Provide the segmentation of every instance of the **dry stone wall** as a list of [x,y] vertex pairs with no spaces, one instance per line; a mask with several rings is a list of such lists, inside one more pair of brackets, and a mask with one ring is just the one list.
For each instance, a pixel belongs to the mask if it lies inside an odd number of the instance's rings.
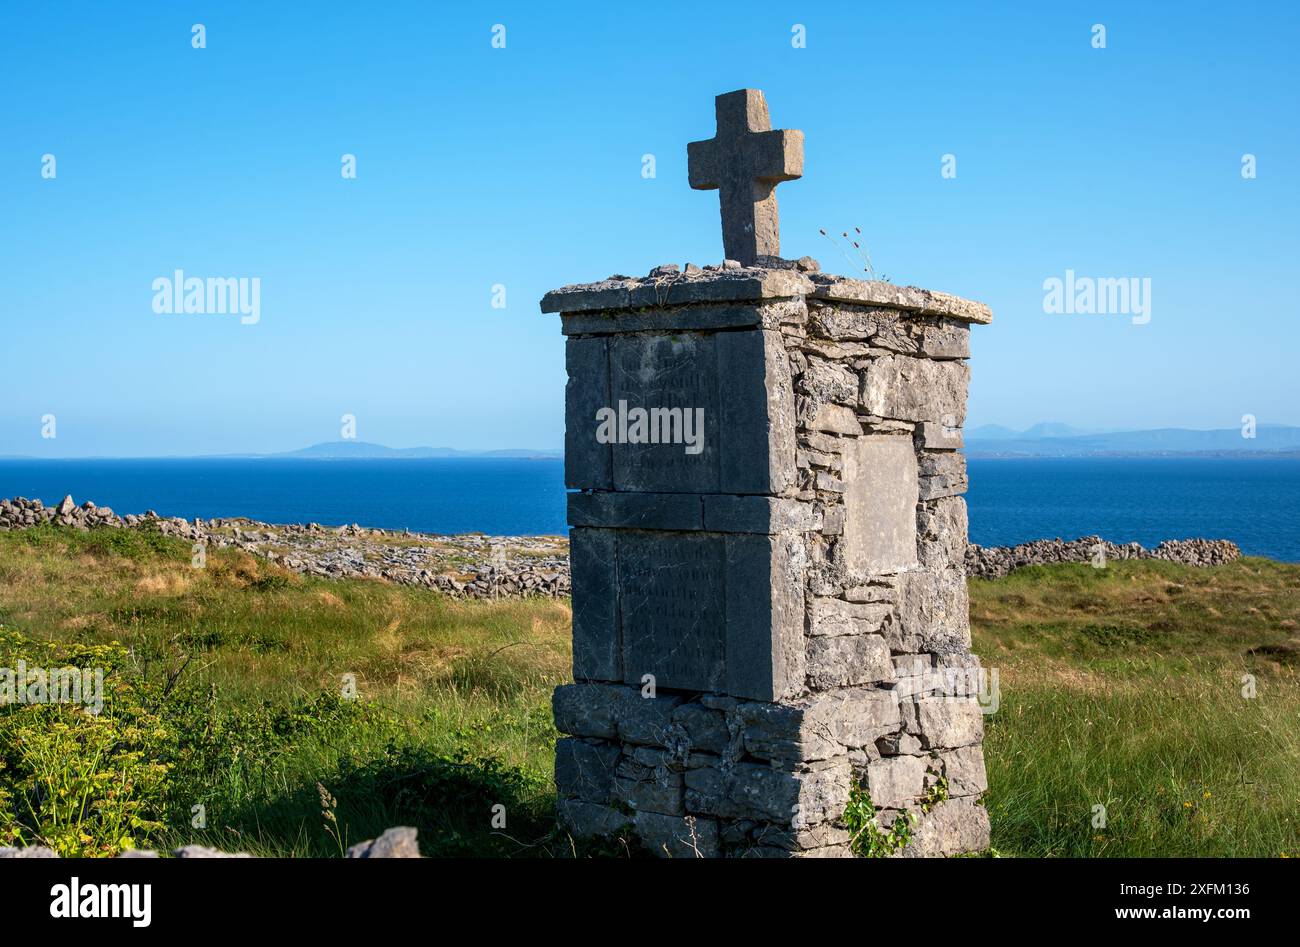
[[[570,493],[575,682],[556,690],[557,782],[561,822],[577,836],[632,832],[652,852],[676,856],[844,856],[854,849],[847,809],[868,796],[878,830],[897,842],[882,851],[902,855],[949,855],[988,847],[978,661],[970,654],[964,562],[966,553],[965,462],[959,451],[966,400],[969,326],[992,319],[986,307],[943,294],[823,275],[807,260],[779,267],[660,267],[645,279],[616,278],[548,293],[541,308],[561,314],[568,355],[566,480]],[[704,436],[689,443],[674,437],[673,419],[696,416]],[[911,832],[892,832],[904,818]]]

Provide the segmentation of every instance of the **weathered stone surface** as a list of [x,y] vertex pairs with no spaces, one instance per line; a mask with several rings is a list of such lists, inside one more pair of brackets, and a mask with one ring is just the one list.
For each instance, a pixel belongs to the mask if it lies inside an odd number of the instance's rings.
[[855,436],[861,434],[862,429],[854,409],[841,405],[830,403],[809,401],[811,413],[804,421],[804,426],[811,431]]
[[986,305],[943,293],[912,287],[899,286],[887,282],[850,279],[829,274],[816,273],[809,275],[816,287],[811,296],[816,299],[899,309],[920,315],[945,317],[964,322],[986,324],[992,321],[992,313]]
[[662,309],[696,303],[716,303],[765,300],[789,297],[803,297],[813,286],[807,275],[790,270],[738,266],[734,268],[707,270],[693,278],[685,275],[677,279],[613,277],[593,283],[570,285],[547,293],[540,303],[543,313],[609,311],[611,318],[618,318],[625,310]]
[[709,531],[772,534],[787,530],[805,531],[817,528],[816,512],[812,504],[793,499],[762,496],[708,495],[701,498],[703,502],[703,528]]
[[611,806],[595,804],[575,799],[559,798],[556,805],[558,821],[561,827],[577,838],[608,837],[619,835],[631,826],[632,817]]
[[664,747],[672,745],[679,738],[683,731],[674,724],[674,712],[684,699],[678,695],[657,694],[653,697],[645,696],[645,692],[632,688],[624,688],[615,705],[615,717],[619,737],[626,742]]
[[727,257],[749,266],[766,257],[780,257],[779,224],[775,184],[803,176],[803,135],[795,130],[773,130],[764,96],[760,90],[744,89],[715,97],[717,132],[713,139],[688,143],[689,186],[696,189],[719,190],[724,247]]
[[560,795],[594,803],[609,804],[613,799],[614,774],[620,755],[620,749],[616,744],[604,742],[593,742],[575,738],[562,738],[556,742],[555,761],[555,783]]
[[915,756],[892,756],[882,758],[869,764],[867,768],[868,793],[874,806],[886,808],[905,808],[915,802],[924,793],[925,760]]
[[[971,670],[964,584],[966,472],[959,450],[968,379],[969,325],[990,318],[986,306],[942,294],[821,274],[815,261],[787,261],[735,239],[722,266],[657,265],[646,278],[619,278],[549,294],[543,308],[560,312],[569,339],[603,342],[607,378],[600,378],[600,347],[588,349],[589,376],[621,423],[609,451],[608,487],[591,487],[568,501],[575,534],[575,608],[583,587],[611,589],[608,608],[575,615],[575,664],[594,682],[617,673],[624,685],[556,694],[557,724],[580,735],[557,749],[557,782],[572,820],[608,834],[623,830],[619,812],[635,813],[637,833],[650,850],[673,856],[833,857],[851,854],[842,817],[854,773],[862,773],[886,822],[946,777],[960,801],[982,792],[978,722],[945,701],[945,674]],[[748,149],[759,141],[748,126],[761,99],[746,91],[729,98],[731,132],[692,147],[692,183],[704,187],[724,184],[748,220],[767,212],[750,157],[723,167],[720,143],[731,134]],[[703,439],[643,436],[650,411],[667,425],[698,408]],[[925,844],[941,852],[955,834],[975,837],[962,810],[944,810]],[[584,534],[612,534],[605,546]]]
[[702,704],[690,703],[676,707],[672,716],[672,723],[681,728],[690,748],[711,753],[723,753],[731,743],[732,735],[724,712],[706,707]]
[[889,649],[884,638],[879,635],[856,635],[852,636],[808,638],[807,646],[807,669],[809,686],[815,690],[878,682],[889,682],[894,679]]
[[923,699],[916,703],[920,740],[927,749],[951,749],[964,747],[979,743],[983,736],[983,721],[981,709],[973,699],[935,698]]
[[937,572],[921,571],[908,572],[900,576],[900,593],[896,626],[886,629],[891,650],[905,652],[928,651],[940,654],[949,654],[969,650],[970,639],[968,591],[963,573],[957,569],[945,569]]
[[876,742],[876,747],[881,756],[896,756],[900,755],[915,756],[921,753],[923,749],[918,738],[905,732],[900,732],[881,737]]
[[968,525],[967,507],[963,498],[954,496],[939,498],[922,503],[918,510],[918,559],[922,568],[931,572],[954,568],[962,568],[967,547]]
[[[799,317],[804,311],[803,299],[775,299],[767,301],[713,304],[703,303],[680,305],[674,301],[671,305],[611,312],[603,311],[568,313],[562,317],[562,331],[567,336],[608,335],[621,333],[655,331],[661,332],[706,331],[752,328],[777,328],[783,323]],[[676,300],[676,280],[666,283],[663,294],[666,300]]]
[[826,727],[824,718],[809,712],[807,705],[748,703],[738,707],[737,715],[742,724],[743,744],[747,753],[758,758],[775,761],[821,760],[837,755],[842,749],[834,731]]
[[968,358],[969,354],[969,324],[955,320],[931,317],[919,317],[912,313],[890,308],[813,301],[809,306],[809,318],[812,328],[820,335],[834,341],[828,344],[840,348],[826,348],[827,343],[812,343],[809,348],[843,358],[860,358],[873,353],[887,352],[940,359]]
[[837,599],[820,597],[812,600],[809,615],[809,634],[815,636],[831,636],[878,633],[893,611],[893,606],[886,603],[856,603]]
[[860,436],[844,452],[845,507],[846,515],[842,541],[845,565],[850,572],[857,574],[902,572],[917,563],[917,534],[918,472],[916,456],[909,438],[887,435]]
[[721,493],[746,494],[783,494],[796,483],[795,450],[795,402],[789,362],[780,334],[772,331],[721,333],[717,345],[721,449],[718,474]]
[[657,856],[677,858],[712,858],[721,855],[718,839],[718,828],[716,820],[692,816],[680,817],[644,811],[636,814],[633,821],[636,834],[646,849]]
[[[624,680],[639,685],[646,674],[653,675],[658,687],[724,693],[767,700],[796,692],[803,681],[803,543],[793,535],[768,535],[624,531],[617,544],[618,603]],[[764,589],[764,595],[751,594],[753,589]]]
[[927,500],[943,497],[959,495],[966,492],[968,484],[965,455],[959,453],[925,451],[919,457],[920,477],[920,499]]
[[937,421],[924,421],[918,423],[916,430],[916,439],[918,448],[928,450],[958,450],[964,446],[963,432],[962,428]]
[[660,534],[625,532],[619,540],[619,605],[625,681],[638,685],[646,674],[653,675],[658,687],[726,692],[727,561],[725,540],[719,535],[682,533]]
[[571,339],[566,344],[566,365],[568,377],[565,402],[565,485],[571,489],[609,489],[612,485],[612,462],[611,445],[599,443],[597,439],[597,411],[611,405],[609,383],[608,342],[603,339]]
[[796,821],[803,825],[839,818],[847,804],[850,778],[847,764],[811,772],[793,773],[754,763],[740,763],[726,770],[706,768],[686,771],[686,810],[726,818],[749,818],[789,825]]
[[856,373],[845,366],[820,359],[809,358],[808,366],[800,380],[800,386],[808,395],[823,403],[833,403],[855,408],[858,403],[858,394],[859,382]]
[[936,421],[959,428],[964,422],[970,369],[964,361],[938,361],[901,355],[885,355],[871,360],[863,372],[860,405],[870,415],[915,422]]
[[939,857],[985,851],[989,846],[989,820],[987,811],[968,797],[941,802],[922,818],[919,826],[915,829],[910,843],[899,853],[901,857]]
[[420,858],[417,837],[417,830],[413,827],[402,826],[387,829],[376,839],[362,842],[347,849],[347,857],[367,859],[376,858]]
[[639,812],[649,812],[667,815],[684,815],[683,803],[684,785],[682,773],[661,765],[648,766],[626,758],[619,766],[614,782],[615,798]]
[[568,520],[571,527],[593,527],[671,530],[698,530],[704,527],[704,506],[701,495],[685,493],[598,493],[568,493]]
[[630,689],[613,685],[589,683],[575,683],[558,686],[552,696],[552,706],[557,730],[576,736],[611,739],[619,736],[615,715],[617,706]]
[[[583,415],[593,443],[600,437],[613,443],[595,445],[609,450],[611,483],[618,491],[648,493],[781,494],[795,482],[794,398],[789,363],[778,331],[738,331],[712,334],[689,333],[617,335],[609,338],[609,381],[593,376],[592,390],[571,390],[568,404]],[[588,463],[596,449],[583,436],[577,463]],[[602,430],[595,412],[607,408]],[[579,342],[606,345],[600,340],[571,340],[570,347]],[[580,422],[575,416],[567,418],[570,426]]]
[[764,700],[781,700],[802,691],[805,673],[804,628],[804,575],[806,568],[806,548],[796,535],[767,536],[736,534],[727,536],[726,634],[727,668],[725,694]]
[[987,777],[983,753],[981,745],[976,744],[942,752],[938,756],[942,762],[942,772],[948,783],[948,790],[951,797],[978,795],[987,790]]
[[577,585],[572,596],[573,671],[576,680],[593,680],[616,681],[622,679],[622,649],[617,615],[615,533],[609,530],[573,529],[570,534],[570,555],[571,569]]
[[[719,493],[720,422],[719,399],[718,336],[684,333],[671,335],[648,334],[614,336],[610,341],[610,391],[607,406],[621,418],[630,410],[660,411],[646,427],[645,436],[659,442],[630,443],[638,435],[629,413],[625,431],[611,432],[616,442],[611,444],[613,484],[616,490],[642,492]],[[688,432],[693,443],[685,443]]]

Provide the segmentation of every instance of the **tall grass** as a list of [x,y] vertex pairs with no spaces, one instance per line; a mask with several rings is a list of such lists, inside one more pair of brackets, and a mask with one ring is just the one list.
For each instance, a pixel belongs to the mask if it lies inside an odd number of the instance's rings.
[[[568,677],[570,614],[567,601],[456,602],[430,591],[371,581],[305,578],[240,552],[212,551],[203,570],[191,569],[189,544],[145,531],[42,529],[0,534],[0,667],[19,658],[100,662],[110,667],[110,700],[99,722],[62,708],[0,707],[0,841],[44,842],[70,854],[110,854],[127,844],[167,847],[193,842],[263,854],[332,855],[395,824],[416,825],[425,854],[516,856],[570,854],[576,849],[553,826],[551,689]],[[994,582],[970,582],[974,649],[1000,675],[1001,707],[985,721],[994,849],[1008,856],[1300,855],[1300,681],[1297,677],[1300,567],[1247,558],[1229,566],[1200,570],[1156,562],[1031,567]],[[1256,691],[1243,696],[1247,674]]]

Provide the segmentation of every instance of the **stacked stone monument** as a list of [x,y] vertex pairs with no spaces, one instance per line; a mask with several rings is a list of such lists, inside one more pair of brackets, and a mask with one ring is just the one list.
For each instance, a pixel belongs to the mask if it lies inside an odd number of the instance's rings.
[[[726,262],[718,267],[659,267],[646,278],[618,277],[547,293],[541,309],[560,313],[567,341],[566,452],[573,593],[574,682],[556,689],[557,781],[560,822],[576,836],[633,836],[653,852],[675,856],[782,856],[851,854],[949,855],[988,847],[978,668],[970,643],[963,560],[967,541],[965,458],[959,452],[968,381],[968,327],[992,319],[986,306],[941,293],[822,274],[814,261],[780,259],[774,185],[802,173],[802,133],[772,130],[761,92],[744,90],[717,97],[717,138],[689,145],[691,186],[720,189]],[[873,813],[879,845],[853,844],[851,805]]]

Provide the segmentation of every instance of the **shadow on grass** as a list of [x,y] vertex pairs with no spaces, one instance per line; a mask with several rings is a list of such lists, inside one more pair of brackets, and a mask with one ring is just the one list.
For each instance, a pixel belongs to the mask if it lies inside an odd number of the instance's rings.
[[384,830],[400,824],[418,829],[421,853],[428,857],[521,857],[549,855],[557,842],[553,794],[540,780],[491,758],[472,758],[464,754],[444,755],[420,746],[389,746],[381,756],[358,764],[345,758],[330,775],[226,814],[221,836],[211,830],[200,843],[230,849],[232,837],[253,849],[315,857],[339,857],[350,845],[378,837]]

